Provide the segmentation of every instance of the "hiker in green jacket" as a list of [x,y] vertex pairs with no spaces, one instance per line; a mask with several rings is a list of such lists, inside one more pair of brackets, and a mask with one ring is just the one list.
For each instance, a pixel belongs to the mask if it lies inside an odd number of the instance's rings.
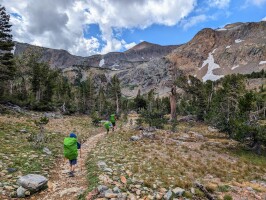
[[116,115],[115,114],[111,114],[110,117],[110,121],[112,124],[112,129],[114,132],[114,129],[116,125]]
[[64,156],[69,160],[70,168],[69,176],[72,177],[74,177],[75,165],[77,164],[78,150],[78,148],[81,152],[81,144],[77,141],[77,137],[75,133],[71,133],[69,136],[64,139]]
[[106,129],[108,135],[110,127],[112,127],[112,123],[109,121],[105,121],[104,124],[105,129]]

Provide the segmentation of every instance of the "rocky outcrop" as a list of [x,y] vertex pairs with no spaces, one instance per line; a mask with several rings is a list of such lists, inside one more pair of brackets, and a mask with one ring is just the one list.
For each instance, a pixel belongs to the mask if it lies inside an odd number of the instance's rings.
[[72,55],[64,50],[60,50],[41,47],[36,46],[23,43],[15,42],[15,48],[14,55],[18,56],[28,51],[32,51],[36,52],[41,56],[40,61],[47,62],[54,68],[65,69],[71,67],[81,67],[85,68],[94,67],[105,68],[115,70],[123,69],[128,68],[132,68],[149,61],[153,59],[162,57],[170,53],[179,46],[175,45],[163,46],[146,42],[143,42],[128,50],[124,52],[112,52],[102,55],[94,55],[86,57],[76,56]]
[[117,75],[121,81],[122,87],[122,93],[126,96],[131,97],[136,96],[139,89],[143,94],[153,89],[160,96],[168,95],[172,79],[171,75],[178,73],[194,76],[204,81],[211,80],[216,80],[228,74],[237,73],[245,74],[266,69],[266,22],[262,22],[253,23],[236,23],[227,25],[223,28],[217,29],[206,28],[198,32],[192,40],[185,44],[177,46],[162,46],[146,42],[143,42],[124,52],[113,52],[103,55],[97,55],[85,57],[74,56],[63,50],[56,50],[45,48],[32,46],[27,44],[16,43],[15,55],[19,55],[31,48],[37,48],[41,53],[41,60],[50,63],[51,67],[63,69],[62,71],[72,82],[85,80],[91,75],[97,87],[101,84],[106,85],[113,75]]
[[198,77],[204,81],[209,80],[215,80],[225,75],[235,73],[240,73],[244,74],[253,72],[254,71],[259,71],[262,69],[266,69],[266,63],[262,62],[266,60],[266,22],[259,22],[257,23],[238,23],[227,25],[224,28],[215,30],[211,29],[203,29],[189,42],[176,49],[174,52],[167,56],[176,68],[180,69],[191,75]]

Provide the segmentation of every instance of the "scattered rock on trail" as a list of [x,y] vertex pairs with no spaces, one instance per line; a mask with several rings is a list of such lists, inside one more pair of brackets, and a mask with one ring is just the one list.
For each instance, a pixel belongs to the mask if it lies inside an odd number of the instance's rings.
[[113,188],[113,192],[116,193],[120,193],[121,192],[119,188],[117,186]]
[[178,122],[183,122],[196,121],[197,119],[198,118],[194,115],[188,115],[183,117],[182,117],[178,119]]
[[108,167],[106,163],[103,161],[99,161],[97,164],[99,169],[103,170]]
[[28,174],[28,175],[20,177],[17,182],[18,184],[19,185],[27,189],[32,192],[36,192],[46,187],[47,185],[48,179],[43,176],[36,174]]
[[64,117],[59,113],[44,113],[44,117],[49,118],[60,119]]
[[208,131],[213,132],[219,132],[219,130],[215,128],[208,126]]
[[52,153],[47,147],[44,147],[43,150],[43,152],[49,155],[53,154]]
[[172,191],[170,190],[164,195],[164,199],[168,200],[171,199],[172,195]]
[[116,198],[117,196],[117,194],[113,193],[114,192],[110,189],[106,190],[104,193],[104,197],[107,198]]
[[103,169],[104,172],[108,172],[113,173],[113,170],[111,168],[107,168],[107,167]]
[[151,127],[146,128],[145,130],[149,132],[155,132],[156,131],[156,127],[151,126]]
[[20,198],[24,198],[26,196],[25,193],[27,190],[21,186],[17,189],[17,197]]
[[205,137],[201,134],[196,132],[190,131],[188,133],[189,135],[197,140],[205,140]]
[[150,132],[143,131],[142,136],[146,138],[153,139],[155,138],[155,134]]
[[8,173],[13,173],[17,171],[17,169],[15,168],[8,168],[6,169]]
[[141,137],[139,136],[133,136],[129,139],[132,141],[137,141],[141,139]]
[[102,193],[103,192],[109,189],[108,188],[108,187],[104,185],[99,185],[97,188],[98,192]]
[[134,127],[134,130],[144,130],[144,127],[142,126],[138,126]]
[[29,132],[25,129],[21,129],[20,132],[22,133],[26,133]]
[[66,195],[68,195],[72,193],[77,193],[77,197],[80,193],[81,194],[84,192],[82,188],[74,187],[70,188],[68,188],[62,191],[61,191],[59,195],[61,196],[59,197],[62,197]]
[[175,188],[171,191],[175,194],[173,195],[180,197],[178,196],[182,196],[185,191],[185,190],[179,187]]

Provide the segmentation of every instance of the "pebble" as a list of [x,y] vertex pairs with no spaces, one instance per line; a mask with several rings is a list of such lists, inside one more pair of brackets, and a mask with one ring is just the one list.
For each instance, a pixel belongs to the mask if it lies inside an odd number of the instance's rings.
[[114,193],[120,193],[121,192],[119,188],[118,187],[114,187],[113,190]]
[[185,190],[179,187],[175,188],[171,191],[177,196],[182,196],[185,191]]
[[11,186],[7,186],[9,185],[5,186],[4,185],[4,189],[10,191],[15,189]]
[[169,200],[172,196],[172,191],[170,190],[164,195],[164,199]]

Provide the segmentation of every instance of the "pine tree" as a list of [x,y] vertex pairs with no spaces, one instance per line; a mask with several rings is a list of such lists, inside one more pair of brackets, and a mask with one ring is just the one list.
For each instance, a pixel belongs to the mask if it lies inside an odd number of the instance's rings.
[[110,85],[110,91],[111,99],[112,97],[115,101],[116,109],[116,113],[119,114],[120,112],[121,96],[121,92],[120,81],[119,79],[116,75],[112,77]]
[[13,54],[11,52],[14,46],[14,44],[12,40],[11,27],[12,26],[9,22],[10,17],[6,12],[6,8],[0,5],[0,83],[0,96],[1,94],[1,90],[3,93],[4,87],[3,89],[4,83],[5,82],[11,80],[12,80],[15,74],[15,70],[13,58]]

